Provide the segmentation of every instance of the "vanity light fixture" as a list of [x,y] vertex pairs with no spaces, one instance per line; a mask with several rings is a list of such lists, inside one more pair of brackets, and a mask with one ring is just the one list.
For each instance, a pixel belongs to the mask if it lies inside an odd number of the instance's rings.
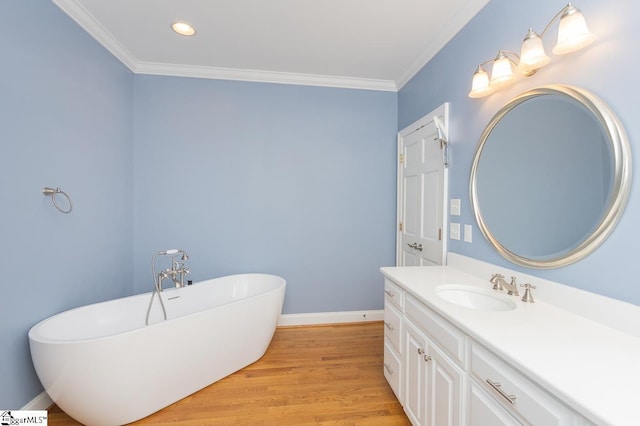
[[[558,40],[552,51],[555,55],[562,55],[582,49],[591,43],[595,38],[588,29],[584,17],[578,8],[569,3],[560,10],[549,22],[540,34],[529,29],[523,41],[520,55],[507,50],[500,50],[496,57],[480,64],[473,75],[472,88],[468,95],[471,98],[478,98],[486,96],[494,92],[498,88],[512,82],[515,78],[512,65],[516,67],[520,73],[526,76],[531,76],[540,68],[548,64],[551,60],[545,52],[542,38],[554,22],[559,18]],[[490,78],[482,66],[493,62]]]
[[178,21],[171,24],[171,29],[175,32],[181,35],[186,36],[192,36],[196,34],[196,32],[195,28],[191,25],[185,22]]

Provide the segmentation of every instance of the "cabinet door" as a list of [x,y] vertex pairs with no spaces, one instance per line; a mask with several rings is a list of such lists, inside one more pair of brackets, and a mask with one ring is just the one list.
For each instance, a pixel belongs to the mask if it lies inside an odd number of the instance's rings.
[[427,397],[426,393],[428,389],[426,385],[429,381],[429,369],[430,365],[426,356],[427,340],[424,334],[409,321],[405,322],[405,345],[404,358],[405,362],[404,375],[404,408],[406,413],[413,425],[426,425],[426,411]]
[[474,381],[470,379],[469,390],[469,404],[467,416],[467,426],[482,426],[486,425],[497,426],[518,426],[522,425],[506,412],[492,397],[488,396],[480,386]]
[[[430,345],[428,351],[428,355],[431,359],[431,374],[430,392],[426,392],[429,398],[427,412],[429,420],[427,424],[435,426],[457,426],[462,424],[463,414],[463,406],[462,401],[464,380],[465,376],[463,370],[459,367],[434,345]],[[490,423],[477,423],[481,425]]]

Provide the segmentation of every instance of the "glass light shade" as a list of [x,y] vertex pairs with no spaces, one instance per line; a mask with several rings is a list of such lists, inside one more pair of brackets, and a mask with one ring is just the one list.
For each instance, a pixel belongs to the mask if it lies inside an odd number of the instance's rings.
[[191,36],[195,35],[196,31],[194,27],[187,23],[183,22],[176,22],[171,25],[172,30],[181,35],[186,36]]
[[484,69],[479,65],[473,76],[472,88],[468,95],[471,98],[478,98],[486,96],[493,93],[493,89],[489,85],[489,79],[488,75]]
[[498,87],[502,86],[511,82],[514,78],[513,72],[511,67],[511,63],[507,57],[500,51],[493,64],[490,82],[491,86]]
[[557,55],[567,54],[578,50],[590,44],[595,38],[592,33],[588,30],[584,17],[578,9],[570,5],[568,5],[560,20],[558,34],[558,40],[552,52]]
[[524,74],[528,74],[535,70],[547,65],[551,59],[546,55],[542,40],[538,34],[530,28],[522,44],[519,67]]

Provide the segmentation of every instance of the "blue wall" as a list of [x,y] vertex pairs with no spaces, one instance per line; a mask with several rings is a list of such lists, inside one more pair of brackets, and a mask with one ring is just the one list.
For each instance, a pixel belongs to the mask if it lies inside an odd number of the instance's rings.
[[284,313],[298,313],[382,309],[380,266],[394,263],[396,114],[397,93],[151,76],[135,76],[135,291],[146,292],[153,288],[149,260],[155,251],[175,247],[184,248],[191,257],[192,279],[197,280],[243,272],[268,272],[283,276],[288,281]]
[[[554,270],[533,270],[514,266],[498,255],[483,238],[475,223],[469,200],[469,178],[474,152],[483,128],[497,111],[514,96],[536,86],[558,83],[580,86],[595,93],[608,103],[626,127],[636,166],[640,163],[640,122],[637,118],[638,106],[637,71],[640,61],[637,45],[637,18],[640,14],[640,4],[631,0],[602,1],[584,0],[574,3],[584,14],[591,30],[598,39],[586,49],[563,57],[552,57],[552,62],[536,74],[486,98],[472,99],[467,97],[476,65],[493,57],[500,48],[519,52],[522,39],[530,26],[540,32],[548,21],[565,3],[555,2],[492,0],[456,37],[399,92],[399,129],[403,128],[446,101],[451,102],[451,144],[450,198],[462,198],[462,215],[449,220],[473,225],[474,239],[472,244],[452,240],[449,247],[451,251],[640,305],[640,288],[635,281],[640,271],[637,254],[640,250],[640,191],[636,171],[627,208],[615,231],[597,251],[578,263]],[[550,53],[558,29],[556,23],[544,40]],[[505,200],[503,208],[518,214],[517,208]]]
[[[49,1],[2,0],[0,7],[3,24],[0,28],[0,50],[2,57],[0,72],[0,127],[2,146],[0,235],[3,271],[2,285],[3,299],[0,326],[2,349],[0,353],[0,407],[18,409],[43,390],[33,369],[28,348],[27,332],[32,325],[44,318],[72,307],[123,296],[131,292],[132,254],[132,103],[133,77],[130,71],[100,46]],[[59,213],[41,191],[44,186],[60,187],[70,195],[74,204],[73,213],[66,215]]]

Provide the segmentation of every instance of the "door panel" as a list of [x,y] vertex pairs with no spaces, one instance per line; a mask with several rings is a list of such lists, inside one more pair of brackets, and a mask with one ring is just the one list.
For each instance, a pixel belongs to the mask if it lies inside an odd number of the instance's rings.
[[427,391],[426,385],[428,382],[429,365],[424,361],[424,356],[427,345],[427,340],[423,333],[407,321],[405,329],[405,350],[404,357],[405,361],[404,382],[405,386],[404,391],[404,408],[413,425],[424,425],[426,414],[426,406],[428,402],[426,393]]
[[420,256],[418,251],[409,247],[409,244],[417,243],[419,241],[422,227],[421,208],[421,196],[423,185],[420,173],[420,164],[422,156],[422,142],[418,134],[412,134],[405,142],[404,147],[403,182],[405,206],[402,220],[404,225],[402,242],[402,261],[404,266],[416,266],[421,264]]
[[442,264],[443,258],[442,248],[443,208],[443,185],[444,165],[442,159],[442,155],[437,129],[434,125],[425,127],[425,134],[423,142],[425,146],[424,160],[421,166],[423,179],[422,193],[422,233],[420,242],[423,246],[422,259],[422,264]]
[[436,347],[432,345],[429,350],[433,360],[433,378],[430,404],[432,408],[430,424],[440,426],[456,426],[461,424],[462,410],[461,400],[464,376],[464,372],[441,352]]

